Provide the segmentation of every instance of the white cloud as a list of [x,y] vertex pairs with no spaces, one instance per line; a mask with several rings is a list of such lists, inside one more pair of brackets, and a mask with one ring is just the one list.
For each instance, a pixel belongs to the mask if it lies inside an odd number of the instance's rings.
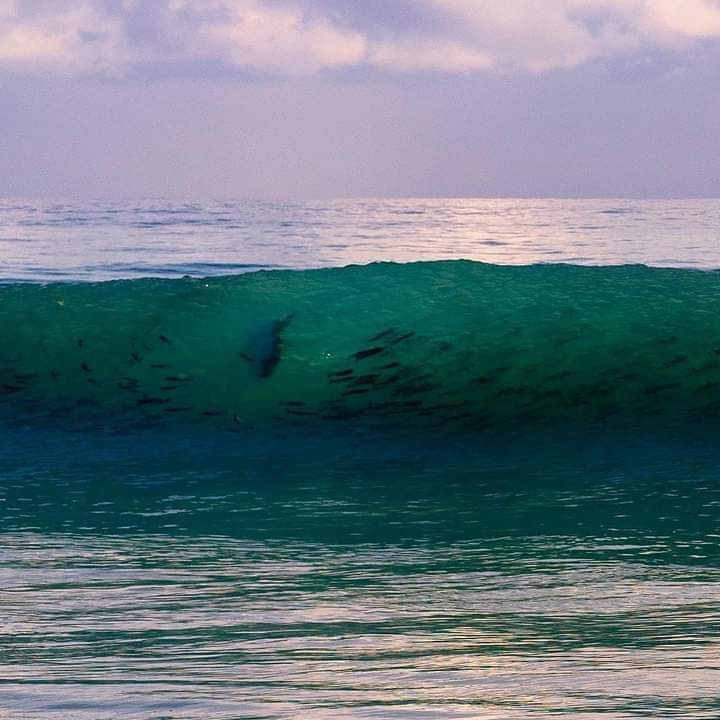
[[106,75],[118,74],[131,63],[146,59],[147,53],[129,48],[124,32],[122,16],[112,15],[101,11],[92,0],[59,1],[44,11],[36,11],[32,0],[0,0],[0,64],[34,72],[59,72],[64,74],[95,73]]
[[469,46],[444,39],[428,39],[404,40],[389,41],[374,44],[367,59],[370,64],[397,71],[430,70],[452,72],[468,72],[493,67],[494,59],[487,53]]
[[614,21],[623,25],[631,33],[649,42],[657,44],[674,44],[684,39],[711,38],[720,37],[720,2],[716,0],[568,0],[567,4],[570,11],[605,13],[613,17]]
[[[216,60],[237,66],[293,75],[309,74],[324,69],[361,62],[366,53],[365,40],[361,33],[335,27],[325,18],[307,18],[298,6],[269,4],[259,0],[126,0],[114,5],[97,0],[57,0],[53,3],[0,0],[0,63],[44,71],[52,69],[67,73],[121,74],[134,64],[151,61]],[[130,23],[132,17],[143,19],[143,12],[162,21],[155,42],[140,42],[132,37]]]
[[690,38],[710,38],[720,36],[720,4],[711,0],[684,0],[680,2],[671,0],[657,0],[653,3],[646,3],[644,17],[647,27],[651,31],[659,31],[669,35],[681,35]]
[[682,50],[697,41],[720,38],[720,0],[407,0],[408,14],[427,16],[428,21],[402,31],[397,24],[378,35],[376,21],[372,30],[353,16],[353,0],[335,0],[345,12],[330,12],[331,0],[0,0],[0,65],[20,71],[121,75],[139,63],[211,61],[283,75],[309,75],[325,69],[369,65],[396,72],[421,71],[466,72],[489,70],[541,72],[629,54],[649,47]]
[[293,75],[311,74],[321,69],[355,64],[362,61],[366,52],[366,41],[361,33],[336,27],[324,18],[307,18],[299,7],[272,5],[256,0],[225,0],[212,4],[217,12],[218,5],[223,12],[197,18],[197,0],[173,0],[169,6],[171,22],[187,12],[194,12],[196,20],[193,29],[186,29],[184,40],[188,55],[221,59],[233,65]]

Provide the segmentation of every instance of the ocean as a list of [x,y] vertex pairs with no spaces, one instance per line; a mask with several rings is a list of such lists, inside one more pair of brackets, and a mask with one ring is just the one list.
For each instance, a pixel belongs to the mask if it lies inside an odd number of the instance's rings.
[[720,200],[344,200],[308,203],[194,202],[42,202],[5,199],[0,211],[0,717],[155,720],[282,718],[659,718],[716,719],[720,714]]

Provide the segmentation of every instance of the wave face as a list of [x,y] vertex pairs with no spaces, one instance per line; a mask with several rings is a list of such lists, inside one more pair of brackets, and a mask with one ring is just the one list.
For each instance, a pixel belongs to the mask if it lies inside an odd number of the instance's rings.
[[452,435],[556,429],[706,427],[720,423],[720,276],[715,273],[639,266],[581,267],[571,265],[511,267],[464,261],[405,264],[377,264],[325,270],[264,272],[212,279],[141,280],[72,284],[0,286],[0,404],[4,424],[47,423],[88,428],[129,429],[192,425],[231,430],[251,426],[345,427]]

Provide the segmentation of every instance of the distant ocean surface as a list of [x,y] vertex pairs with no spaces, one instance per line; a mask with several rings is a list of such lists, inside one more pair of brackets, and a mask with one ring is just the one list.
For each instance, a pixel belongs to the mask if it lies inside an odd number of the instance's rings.
[[97,719],[378,718],[720,718],[720,265],[720,200],[351,200],[311,203],[71,203],[0,200],[0,717]]
[[568,263],[593,265],[628,264],[712,269],[720,267],[720,201],[716,200],[342,200],[318,203],[274,203],[226,202],[173,204],[161,201],[138,203],[44,203],[0,200],[0,280],[28,281],[103,280],[121,278],[225,275],[261,269],[303,269],[385,261],[404,262],[463,258],[496,264]]

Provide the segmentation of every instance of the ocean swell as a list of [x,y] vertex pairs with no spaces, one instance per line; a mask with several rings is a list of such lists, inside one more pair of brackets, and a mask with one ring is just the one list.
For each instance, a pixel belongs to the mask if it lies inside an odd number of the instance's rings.
[[0,286],[0,423],[13,424],[39,423],[95,429],[149,429],[168,426],[227,429],[296,426],[303,428],[331,427],[466,436],[496,432],[528,433],[543,429],[664,429],[714,426],[720,422],[720,276],[712,272],[639,266],[583,267],[570,265],[498,266],[466,261],[405,264],[384,263],[327,270],[258,272],[234,277]]

